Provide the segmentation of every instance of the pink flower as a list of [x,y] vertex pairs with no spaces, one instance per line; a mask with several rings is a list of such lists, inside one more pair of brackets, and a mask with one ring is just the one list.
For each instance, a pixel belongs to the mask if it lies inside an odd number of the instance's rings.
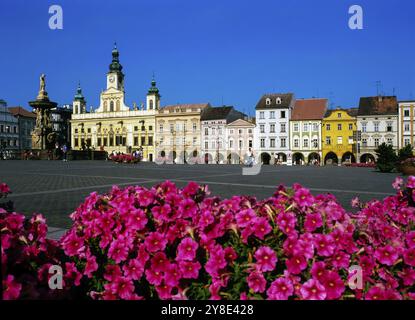
[[114,293],[118,295],[121,299],[129,300],[132,296],[135,289],[134,285],[132,280],[122,277],[118,277],[115,281],[111,283],[111,288],[113,292]]
[[329,257],[329,256],[333,255],[336,246],[331,235],[320,234],[316,234],[314,242],[318,255],[325,257]]
[[112,282],[114,281],[122,275],[121,269],[119,265],[107,265],[105,269],[104,278],[106,280],[110,282]]
[[5,300],[14,300],[18,298],[19,297],[22,286],[22,285],[14,280],[14,276],[9,274],[2,282],[3,298]]
[[131,259],[128,264],[124,265],[123,268],[124,274],[126,279],[131,280],[140,280],[143,274],[144,270],[144,265],[137,259]]
[[294,291],[294,289],[292,281],[284,277],[281,277],[272,282],[271,285],[267,291],[267,295],[269,300],[288,300],[289,297],[293,295]]
[[389,245],[382,247],[379,248],[375,251],[374,256],[380,263],[390,266],[394,265],[399,256],[396,249]]
[[165,204],[161,206],[154,206],[152,209],[152,211],[154,218],[162,222],[168,222],[170,219],[169,215],[171,211],[171,208],[169,204]]
[[323,225],[323,221],[321,215],[318,213],[310,213],[306,215],[306,216],[304,224],[304,227],[307,232],[312,232]]
[[210,256],[208,260],[205,265],[205,269],[212,277],[216,277],[219,275],[219,271],[224,268],[227,264],[225,257],[225,253],[223,249],[221,247],[217,247],[219,248],[216,248],[210,252]]
[[301,187],[299,187],[295,192],[293,199],[301,208],[312,206],[314,202],[315,201],[313,196],[310,194],[309,190]]
[[328,272],[326,268],[326,263],[322,261],[317,261],[319,262],[314,262],[311,269],[311,274],[313,278],[320,281],[324,278],[326,273]]
[[141,190],[141,191],[137,193],[139,202],[141,207],[147,207],[151,204],[152,204],[154,200],[154,196],[153,193],[147,190]]
[[183,239],[179,245],[178,248],[177,260],[192,260],[195,258],[196,254],[196,250],[198,249],[198,245],[195,241],[188,237],[188,238]]
[[71,232],[66,236],[65,237],[63,241],[63,247],[65,252],[69,257],[74,256],[78,254],[85,249],[84,243],[84,239],[81,238],[76,235],[75,232]]
[[275,252],[270,247],[262,246],[255,252],[254,256],[257,261],[256,265],[258,270],[264,272],[268,271],[272,271],[275,269],[276,261],[277,263],[277,258]]
[[153,252],[162,251],[165,249],[167,242],[165,238],[161,233],[157,232],[152,232],[146,238],[144,243],[146,248],[149,252]]
[[345,289],[345,287],[344,283],[338,273],[333,271],[329,271],[324,274],[324,275],[321,281],[321,282],[325,288],[327,295],[327,299],[331,300],[338,299],[341,297]]
[[93,274],[97,269],[98,271],[98,265],[96,261],[96,257],[92,255],[88,255],[86,259],[87,260],[86,263],[84,271],[84,273],[88,278],[92,278]]
[[262,240],[264,239],[264,237],[272,231],[272,229],[268,222],[269,221],[265,218],[255,218],[254,221],[253,231],[255,236]]
[[298,274],[302,271],[307,268],[307,263],[306,259],[302,256],[294,256],[291,258],[286,260],[286,264],[288,272],[292,274]]
[[187,196],[187,197],[195,195],[199,190],[200,187],[199,186],[196,182],[190,181],[186,187],[184,187],[182,191],[183,195]]
[[405,250],[403,254],[403,258],[405,263],[410,266],[415,267],[415,248],[412,248]]
[[352,199],[351,204],[352,208],[358,208],[360,205],[360,201],[358,197],[356,197]]
[[414,189],[415,187],[415,177],[413,176],[409,176],[407,180],[407,188]]
[[166,256],[164,252],[157,252],[151,260],[151,267],[154,271],[158,271],[161,272],[166,271],[170,263]]
[[297,220],[293,212],[283,212],[279,214],[278,213],[276,220],[279,228],[284,234],[289,235],[295,232],[295,228]]
[[192,217],[196,214],[197,210],[197,206],[195,202],[191,199],[187,198],[180,202],[178,210],[183,216],[184,217]]
[[399,191],[401,188],[404,182],[402,178],[398,177],[397,177],[393,183],[392,186],[395,190]]
[[325,299],[327,295],[325,287],[318,281],[313,279],[310,279],[302,285],[300,291],[301,295],[304,300],[323,300]]
[[230,264],[231,263],[238,258],[237,254],[233,248],[232,247],[228,247],[224,249],[225,256],[226,262]]
[[127,219],[126,226],[128,228],[132,230],[140,230],[144,229],[146,225],[148,220],[143,210],[139,209],[130,212]]
[[164,283],[159,285],[155,288],[158,295],[160,299],[164,300],[169,299],[173,296],[171,295],[172,287]]
[[365,300],[385,300],[385,290],[379,287],[375,286],[368,290],[368,291],[365,296]]
[[179,267],[175,264],[170,264],[167,268],[165,272],[164,279],[165,284],[172,287],[178,286],[179,282],[181,278],[181,273]]
[[82,275],[78,270],[73,262],[66,262],[65,265],[66,272],[64,276],[66,281],[67,280],[71,281],[77,286],[79,286],[82,278]]
[[126,243],[123,239],[119,239],[112,242],[108,251],[108,256],[116,262],[117,264],[127,259],[129,251],[129,249]]
[[407,245],[410,248],[414,248],[415,246],[415,231],[410,231],[412,232],[407,233],[406,237],[405,237]]
[[236,221],[238,225],[240,228],[244,228],[250,225],[257,216],[256,215],[255,211],[251,209],[245,209],[247,210],[242,210],[238,213],[236,215]]
[[145,275],[148,282],[153,285],[157,286],[161,285],[161,284],[163,280],[163,276],[162,272],[156,271],[155,271],[152,269],[148,269],[145,271]]
[[253,272],[251,272],[247,278],[247,282],[249,287],[254,291],[252,292],[257,292],[261,293],[265,291],[266,287],[266,281],[262,273],[255,271]]
[[199,276],[199,271],[201,268],[201,266],[199,262],[183,261],[179,261],[179,267],[183,278],[188,279],[197,279]]

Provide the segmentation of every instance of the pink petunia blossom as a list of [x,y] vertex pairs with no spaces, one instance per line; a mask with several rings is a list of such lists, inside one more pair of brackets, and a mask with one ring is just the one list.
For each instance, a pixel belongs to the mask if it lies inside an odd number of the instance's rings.
[[293,295],[294,291],[293,282],[289,279],[284,277],[280,277],[271,283],[270,287],[267,291],[267,296],[269,300],[288,300],[289,297]]
[[205,265],[205,269],[212,277],[216,277],[219,275],[219,271],[224,268],[227,264],[225,257],[225,252],[220,246],[213,251],[210,252],[210,255],[208,260]]
[[280,230],[285,234],[287,235],[294,234],[297,221],[297,220],[293,212],[284,212],[277,215],[276,221]]
[[255,252],[254,256],[257,261],[256,264],[257,269],[262,272],[272,271],[275,269],[276,261],[277,263],[277,258],[275,252],[271,248],[266,246],[262,246]]
[[179,267],[183,278],[188,279],[197,279],[199,276],[199,270],[201,269],[201,265],[199,262],[183,261],[179,261]]
[[133,259],[123,266],[123,272],[126,279],[131,280],[140,280],[143,274],[144,270],[144,265],[137,259]]
[[235,250],[231,247],[228,247],[224,249],[225,258],[227,263],[230,264],[235,260],[236,260],[238,256]]
[[406,264],[410,266],[415,267],[415,248],[411,248],[406,250],[405,250],[403,254],[403,258],[405,263]]
[[393,183],[392,186],[395,190],[399,191],[401,188],[404,182],[402,178],[401,177],[397,177]]
[[63,247],[65,252],[69,257],[74,256],[78,254],[85,249],[84,243],[84,239],[83,239],[75,234],[75,232],[71,232],[66,236],[65,237],[63,241]]
[[167,240],[165,238],[161,233],[157,232],[152,232],[146,238],[144,243],[147,250],[147,251],[152,252],[163,251],[165,248],[167,244]]
[[86,258],[86,263],[84,271],[84,273],[88,278],[92,278],[93,274],[97,269],[98,271],[98,265],[96,261],[96,257],[92,255],[88,255]]
[[119,265],[111,265],[111,264],[106,266],[104,275],[104,279],[110,282],[114,281],[118,278],[122,276],[122,274],[121,269]]
[[382,247],[381,247],[376,250],[374,254],[374,257],[381,263],[390,266],[394,265],[399,256],[396,249],[389,245],[386,246]]
[[415,248],[415,231],[410,231],[412,232],[408,232],[405,238],[407,245],[410,248]]
[[307,300],[325,300],[327,295],[325,287],[318,281],[313,279],[310,279],[302,285],[300,290],[302,299]]
[[140,230],[144,229],[148,221],[144,211],[140,209],[139,209],[129,212],[129,214],[126,223],[126,227],[132,230]]
[[365,300],[385,300],[385,290],[377,286],[373,286],[375,287],[370,288],[366,294],[365,296]]
[[298,274],[302,271],[307,268],[307,263],[306,259],[302,256],[294,256],[291,258],[286,260],[286,264],[288,272],[292,274]]
[[300,187],[295,191],[293,199],[300,207],[304,208],[307,207],[312,206],[315,200],[314,199],[309,190],[301,187]]
[[164,300],[171,299],[172,297],[171,293],[172,291],[172,287],[164,283],[161,284],[155,287],[155,289],[160,299]]
[[157,286],[161,285],[161,284],[163,280],[163,273],[158,271],[154,271],[153,269],[148,269],[145,271],[145,275],[148,282],[153,285]]
[[271,232],[273,230],[272,229],[266,218],[256,218],[255,220],[254,218],[253,231],[255,236],[260,239],[263,240],[265,236]]
[[132,280],[124,277],[118,277],[118,278],[114,280],[111,284],[111,288],[113,293],[118,295],[121,299],[129,300],[132,296],[135,289],[134,285]]
[[238,225],[240,228],[244,228],[248,226],[252,223],[253,223],[254,219],[257,217],[255,211],[251,209],[245,209],[247,210],[242,210],[238,213],[236,215],[236,221]]
[[336,247],[332,237],[331,235],[321,234],[316,234],[315,237],[314,242],[317,252],[317,254],[324,257],[328,257],[332,255],[333,255],[334,252]]
[[321,215],[318,213],[308,213],[306,216],[304,224],[304,227],[307,232],[312,232],[323,225],[323,221]]
[[253,292],[261,293],[265,291],[266,287],[266,281],[262,273],[257,271],[253,271],[255,272],[251,272],[247,278],[247,282],[249,287],[253,290]]
[[126,260],[128,256],[129,252],[129,249],[126,243],[123,239],[118,239],[114,241],[113,241],[110,246],[108,252],[108,256],[116,262],[114,263],[119,263]]
[[323,285],[325,288],[327,295],[327,299],[331,300],[338,299],[340,298],[345,290],[345,286],[343,281],[337,272],[331,271],[329,271],[325,273],[320,281]]
[[14,276],[9,274],[6,277],[2,282],[3,298],[5,300],[14,300],[19,298],[20,292],[22,288],[22,285],[16,281],[15,282]]
[[324,278],[326,273],[328,272],[326,267],[327,267],[325,262],[321,261],[317,261],[319,262],[314,262],[311,268],[311,274],[313,278],[321,282],[322,279]]
[[158,271],[161,272],[166,271],[170,263],[165,253],[163,252],[157,252],[153,257],[151,260],[151,267],[154,271]]
[[415,176],[409,176],[407,180],[407,182],[406,187],[411,189],[415,189]]
[[154,202],[154,197],[153,193],[147,190],[143,190],[137,193],[138,199],[140,206],[145,207],[147,207]]
[[179,282],[181,278],[181,273],[179,268],[177,264],[171,263],[167,268],[164,275],[164,282],[169,286],[174,287],[178,286]]
[[178,247],[177,260],[188,260],[190,261],[194,259],[196,255],[196,251],[198,248],[198,243],[191,238],[189,237],[184,239],[180,242],[180,243]]

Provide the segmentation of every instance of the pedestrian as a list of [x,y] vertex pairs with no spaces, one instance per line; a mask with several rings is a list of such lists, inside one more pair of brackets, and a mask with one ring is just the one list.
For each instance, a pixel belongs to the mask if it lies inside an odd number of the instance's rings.
[[67,146],[65,143],[62,147],[62,149],[61,149],[63,153],[63,161],[66,162],[67,162],[67,150],[68,152],[67,147]]

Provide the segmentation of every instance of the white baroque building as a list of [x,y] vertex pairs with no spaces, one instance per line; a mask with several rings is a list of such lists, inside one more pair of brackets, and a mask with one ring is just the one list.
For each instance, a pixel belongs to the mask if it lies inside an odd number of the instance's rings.
[[398,127],[399,131],[399,148],[402,148],[408,145],[414,147],[415,143],[415,99],[410,101],[400,101],[399,104]]
[[264,94],[256,105],[256,122],[254,146],[254,152],[261,163],[266,164],[273,164],[277,163],[291,165],[292,163],[292,156],[290,146],[290,140],[289,125],[293,108],[295,104],[295,97],[293,93],[277,94]]

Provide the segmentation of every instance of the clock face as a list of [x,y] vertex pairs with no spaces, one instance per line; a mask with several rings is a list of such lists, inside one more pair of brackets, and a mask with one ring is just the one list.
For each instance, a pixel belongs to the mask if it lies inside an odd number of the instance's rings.
[[112,84],[115,80],[115,77],[114,76],[110,76],[109,79],[109,80]]

